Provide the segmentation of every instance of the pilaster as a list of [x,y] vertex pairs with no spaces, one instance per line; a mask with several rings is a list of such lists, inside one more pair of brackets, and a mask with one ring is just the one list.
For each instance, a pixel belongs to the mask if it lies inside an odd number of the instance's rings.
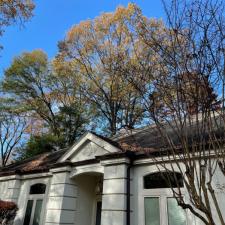
[[51,225],[55,224],[58,225],[62,225],[66,224],[69,225],[73,225],[77,223],[73,221],[76,221],[76,213],[77,191],[77,187],[74,181],[70,179],[70,171],[71,171],[70,167],[66,167],[64,168],[54,169],[50,171],[54,174],[53,175],[50,186],[47,207],[47,212],[46,216],[45,225]]
[[126,158],[119,159],[107,160],[101,162],[104,167],[104,176],[103,187],[102,210],[102,215],[101,224],[103,225],[107,224],[108,225],[126,225],[126,219],[127,207],[126,203],[127,197],[127,169],[129,165],[129,160]]
[[16,175],[14,175],[12,176],[4,177],[4,181],[2,178],[0,181],[0,199],[4,200],[5,201],[11,201],[17,203],[18,203],[18,200],[20,192],[21,181],[20,180],[20,176]]

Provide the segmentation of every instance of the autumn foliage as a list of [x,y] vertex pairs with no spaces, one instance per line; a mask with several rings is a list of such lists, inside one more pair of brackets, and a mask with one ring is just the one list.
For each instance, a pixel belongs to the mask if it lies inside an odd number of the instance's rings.
[[[225,61],[224,30],[225,25],[223,1],[205,0],[179,0],[167,1],[163,0],[167,21],[145,17],[138,6],[130,3],[127,7],[119,6],[114,12],[104,13],[93,19],[80,22],[71,27],[64,39],[60,41],[58,45],[59,51],[53,60],[49,60],[46,54],[41,50],[26,52],[14,58],[11,65],[5,71],[1,87],[7,99],[7,107],[10,112],[16,113],[25,118],[28,125],[24,131],[30,138],[22,152],[30,151],[31,155],[27,154],[23,158],[42,152],[56,150],[63,147],[69,147],[86,130],[93,130],[108,136],[113,136],[123,130],[129,130],[154,123],[154,127],[163,145],[170,148],[169,160],[172,170],[175,163],[182,175],[192,204],[186,201],[181,190],[173,192],[180,206],[189,210],[207,225],[215,225],[214,216],[216,212],[220,219],[221,225],[225,224],[214,188],[211,184],[215,172],[218,167],[225,176],[224,129],[225,125]],[[11,4],[1,7],[3,16],[10,13],[9,21],[3,22],[4,26],[22,15],[25,20],[31,16],[33,6],[22,5],[25,1],[20,0],[16,1],[2,1]],[[2,145],[3,167],[8,160],[12,149],[7,153]],[[11,130],[7,123],[7,130],[1,136],[5,141]],[[14,2],[18,3],[19,11],[9,8]],[[123,145],[123,149],[134,150],[143,150],[134,145],[132,149]],[[159,161],[164,170],[168,162],[163,159]],[[210,208],[213,203],[217,211],[213,213]],[[159,147],[158,152],[165,156],[164,150]],[[211,160],[207,155],[214,155],[215,161]]]
[[17,23],[20,25],[21,25],[32,17],[35,6],[32,0],[1,0],[0,3],[0,34],[1,36],[4,32],[6,27],[13,24]]
[[[57,63],[61,62],[66,63],[71,65],[71,69],[76,72],[82,82],[80,85],[82,93],[89,103],[95,107],[100,118],[105,120],[106,130],[110,135],[114,135],[121,129],[125,127],[131,129],[137,125],[141,124],[145,114],[145,110],[142,103],[142,98],[136,88],[126,78],[131,74],[140,80],[144,75],[146,81],[150,79],[146,73],[151,71],[156,61],[153,54],[150,54],[145,43],[138,37],[138,33],[134,29],[138,24],[136,13],[138,6],[129,3],[127,7],[119,6],[114,13],[104,13],[92,20],[84,21],[72,27],[67,34],[64,40],[59,43],[59,53],[57,57]],[[153,33],[157,33],[163,26],[162,22],[155,19],[149,20],[141,15],[143,20],[147,20],[149,28]],[[142,84],[144,89],[145,84]]]

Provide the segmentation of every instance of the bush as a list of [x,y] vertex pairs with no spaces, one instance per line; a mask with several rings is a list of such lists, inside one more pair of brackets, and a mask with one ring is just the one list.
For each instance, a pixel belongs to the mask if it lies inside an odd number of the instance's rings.
[[16,213],[18,209],[16,204],[12,202],[9,202],[0,200],[0,225],[7,225],[12,224],[14,219],[16,215]]

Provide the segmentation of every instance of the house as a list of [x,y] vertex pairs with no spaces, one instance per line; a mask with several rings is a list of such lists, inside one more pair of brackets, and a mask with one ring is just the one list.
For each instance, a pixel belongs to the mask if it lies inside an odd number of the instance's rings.
[[[16,217],[14,221],[14,225],[195,225],[203,224],[198,219],[194,218],[192,214],[178,206],[170,188],[165,186],[166,184],[160,181],[160,177],[155,163],[149,155],[145,152],[141,152],[135,149],[135,141],[144,149],[151,151],[156,144],[160,144],[160,138],[154,135],[150,135],[148,129],[141,129],[129,134],[120,135],[112,140],[95,134],[90,132],[85,133],[70,149],[66,149],[40,155],[27,160],[10,165],[0,171],[0,199],[17,203],[19,209]],[[222,206],[222,212],[225,213],[225,192],[218,192]],[[224,176],[216,175],[217,182],[224,181]]]

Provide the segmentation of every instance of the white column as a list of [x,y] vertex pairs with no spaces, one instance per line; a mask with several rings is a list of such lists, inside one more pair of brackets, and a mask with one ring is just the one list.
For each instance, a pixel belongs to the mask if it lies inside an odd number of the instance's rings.
[[104,165],[104,176],[103,187],[102,210],[102,214],[101,225],[126,225],[126,214],[127,208],[126,204],[127,196],[127,187],[126,189],[127,181],[127,168],[129,164],[129,160],[127,158],[118,159],[108,160],[102,161],[102,165]]
[[18,203],[18,198],[19,198],[21,182],[20,180],[20,176],[16,175],[11,176],[5,177],[0,182],[0,199],[4,200],[5,201],[9,201],[13,202]]
[[50,187],[49,192],[47,207],[47,212],[46,216],[45,225],[55,225],[53,224],[60,225],[72,225],[76,224],[76,213],[77,191],[77,187],[75,183],[71,178],[70,180],[70,174],[71,168],[69,167],[65,167],[63,168],[59,168],[51,170],[53,174]]

